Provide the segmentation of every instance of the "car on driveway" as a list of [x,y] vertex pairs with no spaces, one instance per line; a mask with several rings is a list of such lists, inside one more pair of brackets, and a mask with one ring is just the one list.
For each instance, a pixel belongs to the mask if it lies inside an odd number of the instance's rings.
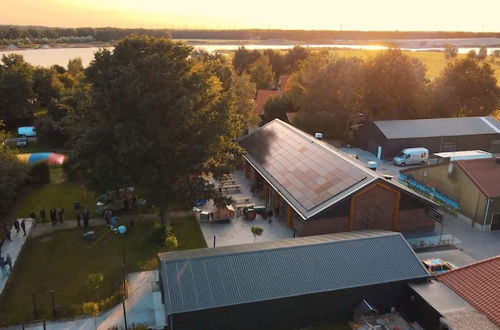
[[453,269],[457,268],[456,266],[451,263],[441,259],[437,258],[432,258],[434,259],[426,259],[422,260],[422,262],[427,269],[431,274],[436,275],[446,272]]

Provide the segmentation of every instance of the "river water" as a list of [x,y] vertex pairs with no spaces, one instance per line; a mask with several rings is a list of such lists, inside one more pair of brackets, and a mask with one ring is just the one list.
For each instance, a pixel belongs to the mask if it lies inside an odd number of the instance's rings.
[[[32,65],[38,65],[46,67],[56,64],[66,66],[69,60],[75,58],[80,57],[84,66],[88,66],[93,58],[94,54],[99,48],[97,47],[90,47],[86,48],[60,48],[38,49],[16,50],[6,50],[0,51],[0,55],[12,53],[23,55],[24,59]],[[343,48],[369,50],[380,50],[387,49],[387,46],[375,45],[337,44],[333,45],[300,45],[304,47],[325,48]],[[211,52],[222,51],[235,50],[243,45],[229,44],[227,45],[193,45],[193,47]],[[279,49],[284,50],[293,48],[296,44],[280,45],[249,44],[244,46],[248,49]],[[404,50],[415,51],[442,51],[444,48],[400,48]],[[480,48],[460,47],[458,53],[466,53],[472,50],[478,51]],[[488,52],[495,50],[500,50],[500,48],[488,48]],[[113,49],[111,46],[107,48]]]

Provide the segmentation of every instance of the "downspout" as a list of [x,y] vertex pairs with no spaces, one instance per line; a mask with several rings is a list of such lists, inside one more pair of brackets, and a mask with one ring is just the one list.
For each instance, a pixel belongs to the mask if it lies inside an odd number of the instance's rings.
[[486,204],[486,208],[484,216],[483,226],[482,231],[485,231],[485,228],[488,214],[489,210],[490,203],[491,199],[489,198],[487,198]]

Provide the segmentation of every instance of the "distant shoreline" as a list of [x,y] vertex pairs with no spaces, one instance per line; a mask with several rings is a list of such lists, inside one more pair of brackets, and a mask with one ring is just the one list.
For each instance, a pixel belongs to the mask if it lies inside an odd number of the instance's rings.
[[[254,40],[194,39],[171,39],[175,41],[181,41],[192,46],[200,46],[251,45],[271,46],[302,45],[312,46],[317,45],[354,45],[394,47],[420,49],[433,48],[442,48],[448,44],[458,47],[472,48],[477,47],[483,47],[496,48],[500,47],[500,38],[456,38],[454,39],[394,39],[372,40],[326,40],[300,41],[280,39]],[[0,52],[7,52],[28,50],[49,49],[80,48],[99,48],[114,47],[117,42],[89,42],[85,43],[59,43],[39,44],[25,45],[19,47],[12,44],[8,45],[0,45]]]

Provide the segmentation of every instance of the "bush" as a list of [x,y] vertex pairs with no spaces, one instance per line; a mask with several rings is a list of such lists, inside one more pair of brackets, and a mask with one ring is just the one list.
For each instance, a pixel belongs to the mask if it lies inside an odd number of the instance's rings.
[[50,182],[50,172],[49,167],[47,162],[38,162],[33,165],[30,170],[29,177],[29,183],[34,184],[45,184]]

